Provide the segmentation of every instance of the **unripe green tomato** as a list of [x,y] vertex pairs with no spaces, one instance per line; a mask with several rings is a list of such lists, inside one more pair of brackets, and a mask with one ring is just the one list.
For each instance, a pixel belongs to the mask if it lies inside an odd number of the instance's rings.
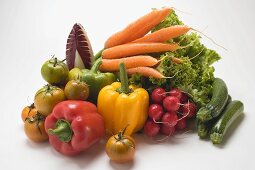
[[58,85],[63,83],[67,80],[69,71],[67,65],[62,61],[61,61],[54,57],[49,60],[46,61],[42,66],[41,70],[41,74],[44,80],[53,85]]
[[74,68],[70,70],[68,76],[68,81],[78,79],[81,77],[82,77],[82,73],[81,69],[77,68]]

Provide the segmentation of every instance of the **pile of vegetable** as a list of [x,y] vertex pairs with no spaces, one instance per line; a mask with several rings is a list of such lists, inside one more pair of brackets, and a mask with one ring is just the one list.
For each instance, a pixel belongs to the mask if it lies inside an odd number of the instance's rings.
[[143,131],[149,140],[155,140],[156,135],[170,137],[178,131],[189,131],[188,123],[195,123],[198,135],[201,139],[208,138],[215,144],[221,144],[228,129],[235,120],[243,113],[244,107],[242,102],[236,100],[232,101],[225,83],[222,79],[214,77],[214,68],[212,64],[221,58],[215,51],[207,48],[200,41],[200,37],[193,28],[183,24],[179,19],[172,8],[153,9],[147,14],[130,24],[125,28],[109,37],[106,41],[103,49],[94,55],[88,36],[81,24],[75,24],[68,37],[66,48],[66,59],[60,60],[54,56],[45,62],[41,68],[42,77],[48,83],[35,93],[34,103],[22,109],[22,117],[25,132],[28,138],[35,142],[48,141],[59,153],[70,156],[76,155],[90,147],[97,144],[104,136],[107,140],[105,150],[111,160],[121,163],[133,160],[135,152],[135,140],[131,137],[134,133]]

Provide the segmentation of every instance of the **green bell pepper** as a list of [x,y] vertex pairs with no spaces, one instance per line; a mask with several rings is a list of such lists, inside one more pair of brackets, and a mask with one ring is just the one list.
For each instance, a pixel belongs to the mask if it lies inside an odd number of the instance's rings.
[[81,80],[85,82],[89,85],[89,96],[88,100],[96,104],[97,102],[97,98],[100,90],[107,85],[109,85],[116,81],[115,75],[112,73],[107,72],[105,73],[101,73],[99,70],[100,65],[102,64],[102,60],[99,58],[93,65],[91,69],[90,70],[86,69],[83,69],[82,72]]

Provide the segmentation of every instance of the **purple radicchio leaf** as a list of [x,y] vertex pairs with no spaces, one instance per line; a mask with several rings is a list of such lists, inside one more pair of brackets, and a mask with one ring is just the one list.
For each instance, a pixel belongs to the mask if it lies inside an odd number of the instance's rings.
[[93,54],[92,48],[86,32],[81,24],[77,23],[75,23],[71,31],[67,40],[66,49],[66,60],[68,68],[71,70],[71,69],[76,67],[81,69],[85,68],[90,69],[92,64]]

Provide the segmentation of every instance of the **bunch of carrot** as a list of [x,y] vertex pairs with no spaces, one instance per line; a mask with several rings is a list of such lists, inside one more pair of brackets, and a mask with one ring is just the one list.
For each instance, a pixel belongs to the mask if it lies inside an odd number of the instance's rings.
[[163,8],[158,10],[154,10],[130,24],[125,28],[109,37],[105,43],[103,52],[102,53],[102,64],[100,68],[103,71],[118,71],[119,67],[119,63],[124,62],[126,66],[128,74],[133,74],[138,73],[143,75],[147,77],[162,78],[167,78],[152,67],[156,65],[161,61],[147,54],[160,52],[173,51],[182,48],[182,47],[175,43],[166,43],[166,41],[184,34],[188,32],[191,28],[185,25],[178,25],[165,28],[159,30],[149,34],[146,34],[153,28],[165,19],[173,10],[172,8]]

